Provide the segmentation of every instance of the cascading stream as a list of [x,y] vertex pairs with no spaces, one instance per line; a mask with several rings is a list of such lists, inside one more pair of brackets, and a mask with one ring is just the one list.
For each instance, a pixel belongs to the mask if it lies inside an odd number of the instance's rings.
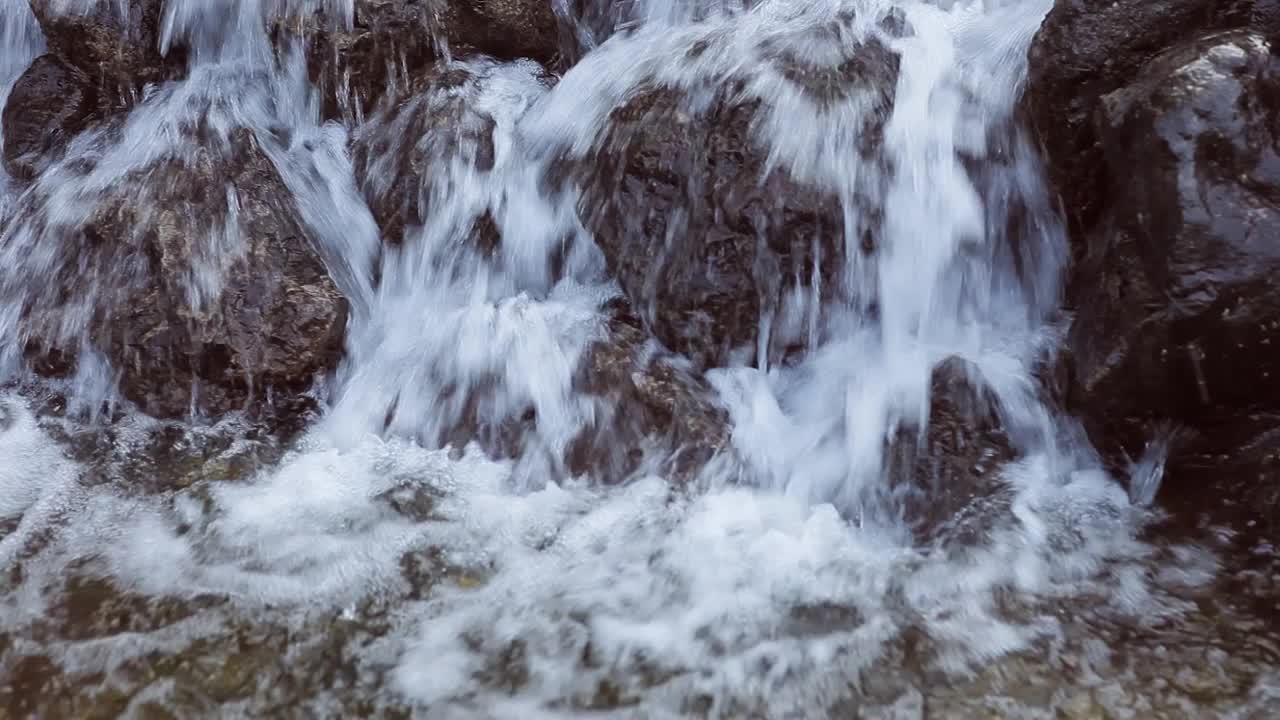
[[[94,649],[63,637],[49,642],[67,672],[116,674],[124,664],[216,635],[240,617],[358,619],[381,602],[387,630],[349,653],[382,695],[450,717],[537,717],[608,705],[660,716],[686,714],[693,703],[719,716],[818,712],[848,689],[848,678],[903,662],[907,637],[928,637],[928,666],[956,673],[1063,633],[1052,603],[1087,596],[1125,617],[1174,614],[1145,575],[1152,548],[1137,539],[1148,513],[1102,470],[1072,422],[1047,406],[1034,369],[1053,354],[1065,239],[1049,206],[1036,154],[1012,115],[1030,39],[1051,1],[767,0],[758,3],[638,2],[609,39],[580,27],[588,52],[558,79],[531,61],[453,60],[446,69],[463,80],[411,86],[403,101],[370,107],[356,126],[321,121],[322,103],[307,74],[305,47],[277,47],[262,19],[324,7],[350,27],[352,3],[166,0],[163,47],[190,47],[186,75],[152,86],[121,119],[85,130],[27,185],[0,176],[0,367],[13,382],[4,403],[0,450],[20,459],[0,472],[1,560],[23,563],[23,579],[4,586],[3,630],[19,634],[60,602],[55,590],[71,568],[85,568],[132,593],[184,602],[222,597],[216,610]],[[23,359],[32,336],[25,308],[65,307],[52,334],[93,358],[96,313],[122,305],[150,270],[119,264],[85,272],[62,243],[94,218],[100,196],[123,197],[141,229],[165,208],[144,169],[235,161],[247,133],[270,161],[349,309],[341,364],[316,387],[323,410],[287,453],[241,478],[146,494],[94,479],[94,462],[58,452]],[[588,191],[571,171],[559,186],[547,179],[596,156],[618,109],[653,86],[680,89],[695,108],[732,86],[735,101],[760,104],[747,136],[774,170],[831,195],[840,209],[835,248],[756,318],[754,338],[705,375],[731,422],[729,446],[684,485],[643,464],[632,477],[579,476],[564,460],[578,436],[612,410],[577,384],[596,341],[609,342],[608,305],[626,294],[580,213]],[[959,524],[979,530],[955,545],[916,534],[939,489],[906,476],[902,456],[927,464],[940,367],[959,367],[964,386],[985,388],[1007,442]],[[195,309],[215,304],[232,258],[248,254],[247,200],[228,182],[186,238],[200,260],[180,282]],[[109,444],[129,459],[145,453],[156,424],[118,396],[119,369],[101,356],[55,386],[95,414],[105,400],[121,403]],[[892,82],[817,98],[798,89],[777,56],[831,67],[880,43],[895,62]],[[42,49],[38,31],[17,0],[0,0],[0,96]],[[424,211],[393,243],[379,227],[371,199],[391,195],[405,156],[428,168],[405,201]],[[215,427],[186,426],[192,437],[240,432],[251,422],[234,413]],[[71,299],[49,277],[78,279]],[[429,590],[414,585],[431,562]]]

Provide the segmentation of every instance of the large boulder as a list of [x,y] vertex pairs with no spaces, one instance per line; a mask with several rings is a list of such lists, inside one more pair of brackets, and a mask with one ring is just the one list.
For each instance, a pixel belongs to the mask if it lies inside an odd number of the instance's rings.
[[402,87],[440,56],[431,3],[408,0],[356,0],[350,17],[337,17],[323,11],[326,6],[320,6],[313,15],[276,18],[271,27],[276,44],[300,43],[305,49],[309,75],[320,91],[325,118],[342,118],[350,124],[377,106],[389,88]]
[[560,54],[560,35],[554,0],[445,0],[441,13],[442,33],[448,42],[451,52],[476,52],[504,60],[528,58],[549,66],[556,64]]
[[271,27],[278,46],[297,41],[304,45],[311,80],[320,88],[325,116],[356,124],[364,115],[374,112],[384,98],[393,104],[413,94],[440,61],[483,55],[502,60],[528,58],[549,66],[560,57],[559,25],[551,1],[543,0],[355,0],[350,17],[333,15],[320,6],[309,16],[288,15],[275,20]]
[[131,79],[139,83],[162,78],[168,63],[177,58],[166,58],[161,51],[161,29],[163,21],[164,0],[30,0],[31,8],[44,35],[49,51],[92,75]]
[[[496,63],[486,58],[436,63],[422,73],[401,99],[380,108],[353,132],[351,150],[357,182],[382,231],[384,242],[401,253],[443,252],[456,272],[483,274],[515,262],[530,279],[529,293],[543,292],[536,279],[555,283],[564,269],[554,270],[554,253],[547,253],[545,271],[539,271],[519,247],[511,257],[503,243],[504,209],[508,193],[522,191],[520,173],[504,173],[498,148],[509,154],[520,153],[513,117],[495,118],[484,98],[498,91],[509,101],[508,108],[532,104],[552,82],[540,66],[533,62]],[[624,299],[616,299],[604,310],[609,318],[579,360],[573,386],[593,403],[590,417],[559,459],[570,472],[618,482],[648,467],[643,463],[656,457],[670,462],[659,470],[686,480],[728,444],[728,417],[716,403],[710,386],[678,359],[660,351]],[[447,438],[459,445],[476,439],[495,455],[518,455],[525,437],[535,431],[539,418],[513,419],[490,428],[468,416]],[[522,233],[548,232],[546,228],[528,225],[517,209],[515,219]],[[509,158],[522,163],[528,158],[517,154]],[[522,238],[534,246],[533,235]]]
[[[178,418],[193,413],[215,416],[272,396],[283,399],[310,386],[316,375],[332,369],[341,353],[348,305],[327,272],[276,169],[252,133],[240,129],[224,137],[204,126],[182,140],[184,149],[118,174],[111,161],[88,155],[71,159],[45,173],[24,197],[0,239],[6,271],[0,281],[6,312],[0,330],[18,333],[5,341],[26,348],[40,370],[68,372],[68,361],[84,361],[84,352],[95,351],[110,360],[123,394],[152,416]],[[106,132],[98,139],[109,144],[114,136]]]
[[1076,377],[1068,401],[1083,416],[1092,440],[1113,460],[1136,459],[1168,422],[1184,430],[1176,436],[1196,449],[1174,450],[1167,472],[1180,477],[1179,458],[1228,454],[1259,431],[1244,419],[1280,409],[1280,292],[1273,281],[1280,269],[1280,124],[1280,67],[1269,39],[1280,25],[1280,4],[1264,2],[1074,2],[1058,2],[1033,44],[1026,102],[1044,145],[1052,179],[1065,208],[1076,258],[1068,282],[1068,303],[1076,315],[1066,343]]
[[1108,196],[1105,190],[1107,167],[1094,119],[1103,96],[1133,81],[1151,59],[1181,44],[1223,29],[1250,27],[1265,34],[1280,31],[1280,3],[1268,0],[1057,0],[1030,46],[1024,107],[1044,146],[1050,178],[1061,198],[1070,226],[1077,233],[1094,225]]
[[[807,157],[815,148],[776,148],[784,123],[829,124],[831,147],[839,146],[841,132],[853,139],[839,150],[874,167],[882,128],[896,82],[897,57],[875,34],[859,38],[844,24],[848,19],[799,33],[768,37],[757,47],[758,61],[743,67],[729,32],[692,40],[683,49],[692,72],[682,79],[642,76],[631,86],[575,169],[581,189],[580,215],[608,259],[611,271],[657,338],[703,367],[725,364],[739,350],[753,357],[762,316],[787,314],[783,301],[795,291],[820,286],[826,294],[839,291],[838,275],[848,246],[866,246],[861,237],[849,240],[849,216],[876,217],[877,185],[872,171],[863,178],[865,197],[843,197],[818,168],[824,160]],[[775,358],[797,339],[784,334],[777,322],[769,351]],[[855,212],[845,213],[844,203],[863,203]],[[793,171],[792,160],[805,166],[804,172]],[[595,72],[580,65],[573,72]]]
[[1152,60],[1131,84],[1105,96],[1096,121],[1105,154],[1110,197],[1076,276],[1090,287],[1077,289],[1077,318],[1069,339],[1081,385],[1095,414],[1118,420],[1136,411],[1195,424],[1252,407],[1276,407],[1280,400],[1280,291],[1274,280],[1280,270],[1280,128],[1277,123],[1280,66],[1263,36],[1240,30],[1186,44]]

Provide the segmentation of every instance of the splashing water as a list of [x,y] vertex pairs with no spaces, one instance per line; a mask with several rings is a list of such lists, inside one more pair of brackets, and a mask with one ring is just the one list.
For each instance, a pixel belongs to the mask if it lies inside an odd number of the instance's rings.
[[[197,163],[199,153],[234,154],[233,132],[248,127],[281,176],[352,310],[343,364],[322,389],[328,405],[298,443],[247,478],[149,494],[94,479],[95,465],[65,456],[54,438],[81,421],[40,422],[39,393],[13,390],[3,401],[0,519],[17,524],[0,539],[0,559],[23,563],[24,579],[6,588],[3,630],[19,632],[47,612],[63,575],[84,563],[122,589],[164,599],[228,598],[234,612],[363,613],[371,597],[397,598],[390,631],[356,653],[387,672],[384,690],[439,716],[559,717],[575,709],[633,707],[652,717],[699,711],[718,716],[820,716],[867,673],[902,660],[908,637],[927,637],[927,665],[955,674],[1062,632],[1050,605],[1064,598],[1100,595],[1114,612],[1150,620],[1175,612],[1144,579],[1152,549],[1137,539],[1147,511],[1101,470],[1071,422],[1044,402],[1034,368],[1052,354],[1064,247],[1030,143],[1012,117],[1030,39],[1051,2],[904,0],[764,0],[758,3],[637,2],[608,39],[579,27],[589,53],[556,82],[531,61],[456,60],[467,80],[371,110],[356,127],[322,122],[300,48],[278,61],[260,18],[320,4],[167,0],[163,42],[192,46],[187,77],[151,88],[117,127],[88,129],[27,187],[0,176],[1,355],[8,378],[25,383],[23,307],[52,303],[57,290],[37,279],[69,266],[61,242],[110,188],[143,213],[163,212],[134,171],[158,162]],[[732,445],[686,489],[659,475],[575,478],[562,463],[567,447],[603,410],[574,383],[590,344],[606,337],[604,305],[620,293],[578,212],[579,189],[547,190],[554,162],[590,157],[616,108],[646,84],[712,92],[731,78],[762,110],[750,134],[775,167],[836,196],[845,226],[833,293],[808,285],[794,292],[792,309],[761,316],[758,359],[706,373],[732,423]],[[986,493],[997,499],[977,543],[959,547],[916,544],[888,452],[900,431],[925,436],[935,369],[950,357],[966,360],[971,382],[989,388],[1014,452]],[[891,107],[879,107],[869,90],[821,104],[792,86],[764,54],[786,50],[822,64],[876,40],[898,58]],[[431,160],[417,197],[431,211],[396,244],[384,244],[367,202],[393,180],[397,158],[413,151]],[[70,671],[114,672],[127,661],[218,632],[217,623],[193,621],[111,646],[109,660],[71,639],[45,641]],[[197,239],[200,262],[182,282],[197,305],[218,293],[222,260],[240,249],[231,196]],[[131,273],[110,267],[81,278],[55,333],[89,350],[93,309],[113,303]],[[21,1],[3,0],[0,95],[41,50],[39,33]],[[458,428],[495,428],[535,416],[514,452],[497,458],[477,444],[456,448]],[[89,409],[114,396],[115,374],[104,358],[63,389]],[[133,412],[112,430],[116,454],[142,455],[155,422]],[[786,332],[806,337],[808,350],[795,362],[777,362],[766,348]],[[502,243],[490,254],[467,240],[488,217]],[[420,124],[423,117],[451,122],[460,140],[443,145]],[[874,156],[861,151],[869,115],[884,125]],[[429,593],[408,569],[429,560],[439,565]],[[380,131],[398,142],[366,153],[353,150]],[[197,147],[183,131],[195,123],[214,139]],[[834,39],[813,32],[838,21],[850,29]],[[877,235],[874,255],[856,249],[868,228]],[[349,25],[351,4],[326,5]],[[234,416],[210,432],[240,427]]]

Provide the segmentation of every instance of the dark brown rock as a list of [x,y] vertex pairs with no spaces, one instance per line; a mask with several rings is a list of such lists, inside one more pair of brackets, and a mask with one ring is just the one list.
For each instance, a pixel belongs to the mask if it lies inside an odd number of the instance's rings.
[[311,79],[320,90],[325,118],[341,118],[353,125],[365,112],[372,112],[390,88],[404,88],[441,56],[438,26],[433,4],[424,0],[356,0],[350,26],[339,19],[320,12],[312,16],[277,18],[272,27],[278,46],[290,41],[304,44]]
[[578,62],[584,54],[599,45],[630,19],[630,11],[636,7],[628,3],[610,2],[599,2],[595,0],[567,0],[563,3],[554,2],[560,36],[559,67],[570,67]]
[[1164,464],[1165,472],[1163,493],[1160,497],[1162,505],[1172,511],[1175,523],[1193,528],[1215,525],[1244,529],[1241,539],[1259,538],[1269,542],[1280,530],[1280,411],[1249,411],[1214,423],[1204,428],[1181,428],[1165,441],[1169,454]]
[[3,110],[5,133],[3,157],[7,170],[16,177],[28,179],[57,157],[73,137],[86,128],[105,121],[137,104],[146,85],[180,77],[186,65],[186,52],[180,44],[161,52],[162,0],[129,0],[125,3],[90,0],[31,0],[31,8],[44,36],[49,52],[35,60],[15,84]]
[[931,380],[929,413],[925,430],[910,424],[899,429],[888,449],[888,472],[896,488],[897,500],[919,543],[968,544],[998,525],[1001,514],[1007,517],[1011,495],[1001,477],[1002,470],[1016,456],[998,412],[997,401],[973,365],[953,356],[934,368]]
[[1187,43],[1152,60],[1132,84],[1104,96],[1095,121],[1105,154],[1108,200],[1087,237],[1087,251],[1074,274],[1071,292],[1078,311],[1068,342],[1076,364],[1080,402],[1093,422],[1094,435],[1133,449],[1149,421],[1167,419],[1201,429],[1248,410],[1280,407],[1280,292],[1273,281],[1280,269],[1280,193],[1280,125],[1280,66],[1261,35],[1240,31]]
[[[743,82],[732,77],[713,77],[691,91],[651,83],[635,88],[626,104],[614,110],[593,151],[577,167],[583,192],[579,210],[629,299],[658,338],[702,367],[723,364],[732,349],[753,348],[762,312],[777,309],[784,289],[811,281],[818,258],[827,290],[843,258],[845,225],[840,204],[833,193],[793,178],[787,168],[767,166],[768,151],[752,131],[768,109],[760,101],[742,97]],[[782,48],[763,48],[782,76],[822,105],[854,92],[867,94],[873,109],[864,116],[860,136],[866,156],[873,157],[896,78],[896,56],[875,40],[851,50],[847,43],[833,43],[840,55],[830,65],[806,66]],[[716,51],[700,43],[688,49],[693,56]]]
[[79,222],[57,216],[40,186],[26,198],[0,241],[0,251],[13,258],[18,243],[47,263],[46,283],[34,283],[14,272],[0,289],[7,301],[22,309],[24,338],[37,355],[60,351],[73,358],[84,341],[105,354],[119,374],[122,393],[151,415],[182,418],[192,411],[215,416],[275,393],[306,389],[317,375],[333,367],[341,352],[348,307],[308,238],[286,187],[250,132],[241,130],[224,140],[193,136],[203,147],[188,161],[170,158],[136,169],[94,199],[93,209]]
[[408,97],[440,61],[484,55],[501,60],[532,59],[549,66],[558,62],[561,27],[549,0],[356,0],[350,25],[321,11],[307,17],[292,16],[275,20],[272,27],[278,46],[290,41],[305,43],[310,77],[320,87],[325,116],[355,124],[364,115],[374,112],[384,98],[391,104]]
[[[404,98],[379,110],[353,133],[351,151],[357,182],[387,241],[396,245],[403,240],[406,228],[421,225],[426,219],[434,188],[449,181],[447,166],[454,161],[460,161],[479,172],[491,170],[494,164],[494,118],[475,107],[474,97],[484,79],[471,69],[441,62],[424,71]],[[473,229],[478,233],[486,228],[480,216],[473,221]],[[495,243],[491,227],[487,243]]]
[[99,85],[100,91],[120,103],[131,103],[145,84],[172,78],[185,64],[185,53],[181,47],[165,48],[162,53],[161,36],[164,9],[162,0],[127,0],[122,3],[117,0],[30,0],[32,10],[44,35],[50,53],[81,70]]
[[1271,0],[1057,0],[1030,47],[1024,106],[1045,148],[1052,184],[1060,196],[1071,230],[1076,234],[1095,223],[1105,196],[1105,166],[1101,141],[1092,122],[1101,97],[1129,83],[1152,58],[1180,44],[1223,29],[1248,27],[1264,34],[1280,32],[1280,3]]
[[95,86],[84,71],[63,61],[55,55],[47,54],[35,59],[15,84],[4,107],[3,116],[0,120],[4,127],[3,157],[6,168],[13,176],[29,179],[59,154],[69,140],[92,123],[97,105],[97,94]]
[[[1273,51],[1280,26],[1280,3],[1270,1],[1167,0],[1158,2],[1061,0],[1046,19],[1032,47],[1025,104],[1042,140],[1053,183],[1066,211],[1075,258],[1068,286],[1068,302],[1076,316],[1066,344],[1075,376],[1067,399],[1104,455],[1123,469],[1131,458],[1164,454],[1148,443],[1169,444],[1162,499],[1177,504],[1181,496],[1195,497],[1215,473],[1266,480],[1268,461],[1252,449],[1269,431],[1265,421],[1280,408],[1280,297],[1273,279],[1280,270],[1280,68]],[[1260,486],[1230,491],[1234,497],[1257,496]]]
[[553,0],[451,0],[446,2],[441,14],[444,34],[453,53],[472,51],[505,60],[529,58],[550,66],[556,64],[560,51],[560,38]]
[[[617,482],[630,477],[646,458],[660,457],[670,461],[666,470],[686,479],[727,444],[728,417],[714,401],[710,385],[673,358],[654,353],[646,346],[650,336],[622,300],[609,309],[610,320],[603,336],[587,349],[579,364],[576,388],[598,400],[593,423],[575,439],[563,460],[569,471]],[[438,62],[419,76],[403,99],[378,109],[352,136],[352,154],[357,180],[388,244],[420,242],[412,232],[430,217],[432,199],[440,196],[449,183],[459,181],[451,175],[458,166],[483,175],[494,168],[496,121],[476,105],[493,64],[479,60],[465,63]],[[451,431],[447,438],[459,447],[475,439],[490,453],[504,457],[519,456],[538,419],[531,414],[489,426],[467,413],[460,427]],[[494,208],[476,207],[476,214],[450,230],[465,240],[456,251],[478,253],[488,262],[503,263],[501,232],[493,218]]]
[[606,336],[592,345],[585,354],[578,371],[577,388],[599,399],[595,421],[575,442],[569,451],[568,466],[574,473],[586,473],[615,482],[628,478],[649,457],[662,457],[667,465],[659,470],[670,477],[686,481],[717,454],[729,451],[729,419],[706,380],[677,359],[648,348],[649,337],[642,324],[620,301],[612,306]]

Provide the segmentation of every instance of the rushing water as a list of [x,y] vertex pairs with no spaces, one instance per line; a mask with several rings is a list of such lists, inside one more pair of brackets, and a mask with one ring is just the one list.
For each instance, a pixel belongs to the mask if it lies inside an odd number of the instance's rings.
[[[1139,539],[1159,472],[1144,475],[1139,504],[1099,467],[1072,422],[1045,403],[1033,371],[1052,351],[1064,246],[1029,141],[1012,118],[1028,44],[1050,0],[766,0],[754,5],[656,0],[633,4],[625,32],[606,40],[583,26],[584,58],[554,84],[532,62],[457,61],[471,77],[450,98],[418,97],[403,116],[368,114],[399,129],[405,145],[366,159],[374,184],[411,144],[409,113],[456,100],[492,118],[494,162],[478,166],[466,141],[434,147],[427,222],[387,251],[355,180],[349,145],[365,128],[323,124],[299,54],[277,66],[259,16],[270,3],[167,0],[165,43],[181,36],[195,49],[187,79],[152,88],[115,133],[91,130],[76,138],[67,158],[21,189],[0,175],[0,217],[10,216],[0,247],[0,357],[10,378],[0,433],[0,562],[23,570],[5,589],[2,623],[20,652],[47,652],[68,672],[116,674],[140,658],[179,653],[241,618],[280,616],[307,632],[306,617],[361,618],[381,601],[388,630],[346,650],[381,694],[434,716],[538,717],[594,707],[641,715],[820,717],[871,670],[908,663],[956,674],[1069,633],[1059,603],[1087,597],[1095,610],[1143,626],[1180,613],[1150,573],[1156,549]],[[39,278],[62,261],[59,234],[85,220],[98,193],[121,192],[145,214],[150,195],[130,171],[161,160],[195,161],[181,129],[197,119],[222,136],[248,126],[278,169],[353,309],[342,367],[318,390],[326,409],[298,442],[242,481],[208,481],[180,491],[136,492],[137,473],[162,472],[144,461],[156,422],[127,409],[114,422],[74,413],[114,397],[112,368],[93,362],[64,385],[74,410],[59,424],[41,421],[43,391],[22,368],[19,307],[53,293]],[[678,492],[661,476],[571,478],[561,463],[565,448],[602,408],[573,387],[574,370],[602,329],[601,305],[619,293],[575,211],[576,190],[549,194],[543,181],[553,158],[585,156],[603,132],[611,111],[645,81],[694,88],[725,76],[748,77],[743,96],[764,101],[752,138],[777,166],[838,196],[850,238],[870,223],[868,204],[882,208],[876,256],[842,262],[835,301],[805,287],[790,317],[761,317],[761,334],[799,332],[811,346],[798,362],[717,368],[707,374],[732,420],[732,452],[710,463],[691,492]],[[923,433],[933,368],[952,355],[964,358],[995,395],[1017,457],[1000,470],[1001,510],[986,517],[981,541],[962,549],[917,547],[896,495],[885,443],[902,427]],[[901,59],[876,159],[857,152],[864,113],[886,112],[860,93],[819,105],[786,84],[761,54],[784,47],[820,60],[877,36]],[[26,631],[59,606],[63,578],[74,568],[146,597],[222,604],[160,628],[83,642]],[[41,49],[39,32],[21,0],[0,0],[0,95]],[[498,460],[447,443],[460,422],[497,424],[532,412],[537,420],[517,457]],[[114,268],[86,279],[57,331],[65,341],[86,337],[88,317],[128,277]],[[187,287],[196,299],[217,292],[219,257],[241,244],[231,222],[211,224]],[[230,464],[245,443],[235,419],[185,430],[190,446],[221,433],[239,438],[204,462]],[[446,570],[432,590],[405,594],[407,558],[433,558]],[[487,211],[503,236],[496,258],[458,243]],[[65,436],[103,436],[117,462],[108,467],[62,450]],[[1163,583],[1204,583],[1213,561],[1187,551]],[[819,42],[805,32],[855,10],[852,35]],[[430,497],[430,512],[416,518],[387,509],[395,493]],[[885,34],[882,21],[893,10],[911,32]],[[144,692],[176,703],[161,682]],[[97,160],[87,175],[72,165],[86,155]],[[909,661],[903,647],[930,647]]]

